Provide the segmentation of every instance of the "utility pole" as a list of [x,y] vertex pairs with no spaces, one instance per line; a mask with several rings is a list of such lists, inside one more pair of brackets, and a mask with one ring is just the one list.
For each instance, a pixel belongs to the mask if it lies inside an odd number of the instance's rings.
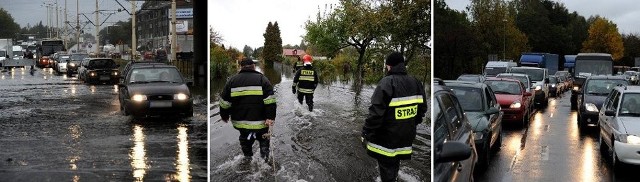
[[129,1],[131,2],[132,10],[132,19],[131,21],[132,25],[131,36],[132,34],[131,43],[131,52],[130,56],[132,60],[135,60],[137,46],[136,29],[136,5],[135,1]]
[[99,17],[99,13],[98,0],[95,1],[96,5],[96,12],[95,10],[96,15],[95,19],[96,25],[95,24],[96,32],[96,53],[97,55],[100,51],[99,32],[100,24]]
[[64,46],[66,50],[68,47],[68,34],[67,36],[68,31],[66,23],[67,24],[68,24],[68,20],[67,7],[67,0],[65,0],[64,13],[65,17],[64,18],[64,29],[63,34],[64,36],[63,40],[64,38]]
[[59,25],[59,19],[58,14],[59,16],[58,0],[56,0],[55,4],[56,8],[55,10],[56,18],[56,38],[59,38],[59,30],[60,32]]
[[171,53],[172,58],[171,61],[175,61],[177,57],[176,53],[177,51],[177,44],[176,25],[176,1],[174,0],[172,0],[171,5],[171,14],[172,16],[170,25],[171,27]]
[[80,40],[79,42],[80,32],[79,15],[80,15],[79,8],[79,0],[76,0],[76,28],[75,26],[76,32],[76,52],[80,53]]

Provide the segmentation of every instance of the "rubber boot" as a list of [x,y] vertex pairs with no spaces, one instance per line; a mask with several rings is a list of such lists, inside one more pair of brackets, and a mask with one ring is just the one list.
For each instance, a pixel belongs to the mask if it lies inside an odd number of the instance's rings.
[[260,149],[260,154],[263,159],[264,159],[265,163],[269,163],[270,143],[269,139],[264,139],[259,141]]
[[255,140],[240,140],[241,148],[243,153],[245,157],[249,157],[253,156],[252,145],[254,141]]
[[309,104],[308,107],[308,109],[311,113],[313,110],[313,104]]

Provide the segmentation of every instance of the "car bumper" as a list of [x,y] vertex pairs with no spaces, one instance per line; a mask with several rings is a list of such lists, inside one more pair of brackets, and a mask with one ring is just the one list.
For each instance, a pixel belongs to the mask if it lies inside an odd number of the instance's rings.
[[67,68],[65,68],[59,67],[58,70],[60,72],[67,72]]
[[616,155],[620,161],[629,164],[640,165],[640,145],[629,144],[620,142],[619,141],[615,141],[614,143]]
[[535,92],[534,101],[536,103],[543,103],[547,101],[546,98],[544,91],[540,90],[541,91],[537,91]]
[[[132,115],[136,116],[157,115],[182,115],[180,114],[188,115],[192,114],[193,110],[193,99],[189,99],[185,101],[167,100],[157,100],[137,102],[129,100],[126,101],[127,111]],[[165,104],[157,104],[161,102]],[[171,103],[168,105],[165,103]]]
[[513,121],[518,122],[522,121],[525,116],[525,111],[523,108],[515,109],[508,108],[504,108],[500,110],[502,110],[504,114],[503,115],[503,121],[508,121],[506,122]]
[[585,123],[586,121],[586,124],[597,124],[599,119],[599,117],[598,112],[582,111],[580,114],[580,116]]
[[558,87],[549,87],[549,92],[550,94],[554,94],[558,91]]
[[86,82],[99,83],[115,83],[119,82],[119,76],[115,75],[101,75],[91,76],[87,74],[85,80]]

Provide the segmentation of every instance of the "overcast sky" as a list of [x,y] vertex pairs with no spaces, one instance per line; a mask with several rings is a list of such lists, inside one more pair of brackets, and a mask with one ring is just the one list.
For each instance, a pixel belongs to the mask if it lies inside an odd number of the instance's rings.
[[[56,0],[0,0],[0,8],[7,10],[21,27],[26,27],[28,23],[31,26],[37,25],[41,21],[46,27],[47,23],[47,7],[45,7],[45,2],[48,4],[55,4]],[[87,14],[91,21],[95,21],[95,14],[91,14],[96,10],[96,0],[79,0],[79,12]],[[121,8],[115,0],[98,0],[98,6],[100,10],[116,10]],[[67,8],[68,20],[74,24],[76,21],[76,0],[67,0]],[[111,15],[103,25],[106,26],[111,24],[120,20],[125,21],[131,16],[124,11]],[[57,0],[58,7],[62,12],[59,13],[59,24],[61,29],[64,21],[64,12],[65,0]],[[117,0],[129,10],[131,10],[131,5],[129,1],[123,0]],[[94,34],[95,30],[92,25],[85,26],[85,32]],[[52,26],[55,27],[55,5],[53,5],[53,9],[50,8],[53,22]],[[107,16],[106,14],[99,17],[101,23]],[[88,20],[80,15],[80,21],[84,22]],[[143,2],[137,2],[139,6]]]
[[[640,1],[636,0],[556,0],[554,1],[564,3],[565,7],[571,12],[576,11],[586,18],[593,15],[599,15],[603,16],[617,24],[618,28],[621,33],[640,33],[640,26],[638,23],[640,19],[640,6],[637,5]],[[464,10],[470,3],[470,1],[464,0],[445,0],[451,9]]]
[[263,33],[265,32],[268,22],[273,22],[277,21],[279,25],[283,45],[289,44],[294,45],[299,44],[302,40],[301,36],[305,35],[304,24],[309,19],[315,20],[318,10],[318,6],[324,10],[325,4],[337,4],[339,0],[271,0],[267,1],[261,0],[234,0],[230,1],[209,1],[208,6],[208,18],[209,24],[222,35],[224,45],[230,45],[240,50],[246,45],[255,48],[263,46],[264,42]]

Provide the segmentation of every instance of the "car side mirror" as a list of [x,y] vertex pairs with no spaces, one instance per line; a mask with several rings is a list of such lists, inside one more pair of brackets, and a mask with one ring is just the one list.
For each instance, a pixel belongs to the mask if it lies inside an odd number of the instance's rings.
[[605,116],[615,116],[615,114],[616,114],[614,110],[605,110],[605,114],[604,112]]
[[545,84],[549,84],[549,79],[547,78],[545,78],[544,81]]
[[466,144],[461,142],[455,142],[449,141],[451,142],[444,142],[442,146],[442,150],[441,151],[436,153],[434,157],[435,158],[437,163],[451,162],[464,160],[469,158],[470,157],[472,152],[472,148]]
[[499,109],[495,108],[496,107],[493,107],[489,108],[486,112],[485,110],[485,115],[492,115],[500,112]]
[[527,96],[531,96],[533,95],[529,92],[526,92],[522,95]]

